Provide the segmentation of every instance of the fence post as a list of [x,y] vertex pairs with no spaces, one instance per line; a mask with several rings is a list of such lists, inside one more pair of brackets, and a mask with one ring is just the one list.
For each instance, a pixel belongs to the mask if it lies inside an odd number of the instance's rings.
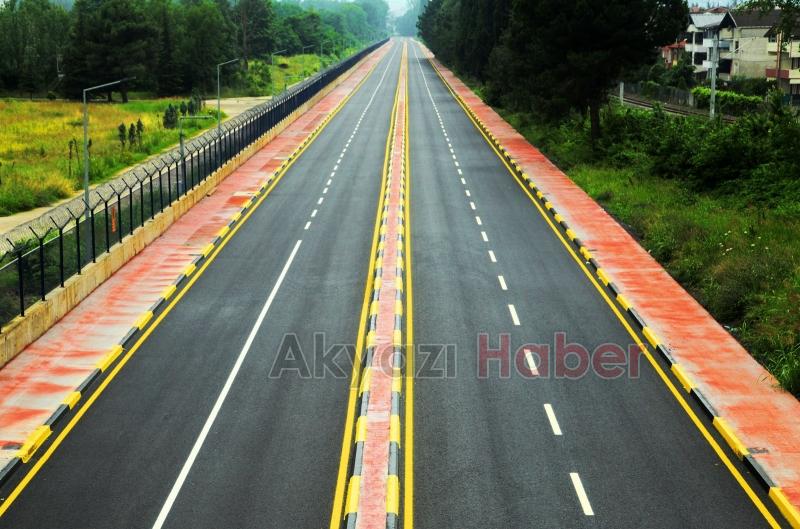
[[163,190],[162,171],[163,167],[159,167],[158,170],[159,190],[159,194],[160,212],[163,212],[164,208],[163,195]]
[[92,263],[96,263],[95,225],[95,219],[94,210],[89,203],[84,200],[85,203],[90,212],[90,226]]
[[75,222],[76,244],[77,271],[77,274],[80,275],[82,270],[81,252],[80,235],[80,215],[76,216],[68,206],[66,209],[70,214],[72,218]]
[[123,238],[122,219],[122,213],[121,208],[122,204],[121,191],[116,189],[113,184],[109,184],[117,200],[117,206],[116,210],[117,216],[117,223],[118,227],[117,231],[118,235],[118,240],[121,244]]
[[24,317],[25,313],[24,290],[24,278],[23,280],[24,267],[22,259],[23,257],[23,251],[19,250],[7,237],[6,239],[11,246],[13,253],[15,253],[17,257],[18,285],[18,292],[20,304],[20,315]]
[[68,224],[69,220],[63,226],[58,224],[53,218],[52,216],[49,216],[50,219],[56,227],[59,233],[59,273],[60,285],[63,289],[65,280],[64,277],[64,259],[63,236],[63,231],[67,224]]
[[140,192],[140,208],[141,226],[143,226],[145,221],[144,214],[144,184],[143,186],[144,179],[140,180],[138,175],[135,173],[133,173],[134,178],[136,179],[139,184]]
[[32,232],[39,243],[39,248],[38,255],[39,253],[40,276],[40,297],[43,302],[45,299],[45,273],[44,250],[44,241],[51,229],[49,227],[43,236],[39,236],[35,230],[30,225],[28,229]]

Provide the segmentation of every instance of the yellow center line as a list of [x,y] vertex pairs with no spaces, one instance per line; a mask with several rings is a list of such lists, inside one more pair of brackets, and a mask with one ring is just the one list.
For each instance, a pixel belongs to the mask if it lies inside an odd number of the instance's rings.
[[[390,114],[389,131],[387,135],[379,196],[374,225],[370,257],[361,310],[350,384],[348,389],[349,393],[337,479],[335,488],[329,529],[339,529],[343,518],[344,496],[346,488],[349,464],[352,450],[356,405],[361,374],[361,365],[366,333],[366,325],[372,291],[383,207],[390,159],[390,146],[393,130],[393,125],[398,103],[398,95],[396,91],[392,110]],[[399,85],[399,69],[398,71],[398,87]]]
[[455,100],[513,177],[515,182],[521,187],[576,263],[599,293],[648,360],[665,385],[714,451],[771,527],[780,528],[779,524],[721,447],[701,421],[644,344],[642,339],[638,336],[588,269],[583,261],[561,233],[535,198],[524,184],[520,182],[513,170],[504,158],[467,110],[464,104],[458,99],[446,81],[430,59],[428,59],[432,67]]
[[286,166],[278,171],[277,175],[265,191],[240,220],[226,235],[221,241],[214,252],[207,257],[203,264],[187,283],[145,331],[109,374],[89,397],[34,465],[23,478],[0,506],[0,516],[1,518],[31,481],[38,473],[96,400],[105,390],[134,354],[203,274],[211,263],[217,258],[221,251],[264,201],[287,172],[322,132],[349,100],[361,87],[374,71],[378,63],[376,62],[366,75],[342,101],[307,144],[303,146]]

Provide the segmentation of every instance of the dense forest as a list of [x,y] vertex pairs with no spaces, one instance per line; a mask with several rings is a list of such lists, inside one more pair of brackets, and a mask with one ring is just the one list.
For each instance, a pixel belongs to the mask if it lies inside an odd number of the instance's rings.
[[358,0],[354,2],[315,0],[302,2],[255,0],[77,0],[72,5],[44,0],[8,0],[0,6],[0,91],[10,94],[55,94],[78,98],[83,88],[126,77],[136,77],[122,88],[124,99],[130,89],[162,95],[185,94],[194,90],[209,90],[215,81],[216,64],[237,57],[242,59],[241,70],[246,70],[251,59],[268,57],[270,53],[282,50],[289,54],[298,54],[304,51],[328,54],[384,36],[388,7],[384,0]]
[[601,105],[609,89],[627,73],[655,60],[657,46],[672,42],[686,27],[688,9],[685,0],[591,0],[580,2],[566,2],[559,0],[431,0],[425,7],[418,23],[420,35],[437,56],[461,73],[484,84],[489,102],[510,108],[535,111],[561,118],[571,110],[589,111],[594,134],[599,135]]

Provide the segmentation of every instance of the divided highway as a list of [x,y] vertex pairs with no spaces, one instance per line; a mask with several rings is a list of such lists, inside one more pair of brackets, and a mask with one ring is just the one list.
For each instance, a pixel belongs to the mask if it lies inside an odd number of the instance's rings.
[[[777,526],[760,497],[730,471],[644,357],[629,353],[634,340],[579,264],[461,108],[415,42],[408,39],[408,168],[405,191],[411,195],[406,227],[412,250],[405,278],[413,310],[404,332],[413,331],[413,387],[406,378],[400,479],[402,528],[725,527],[729,529]],[[337,525],[344,476],[340,470],[355,342],[364,326],[362,319],[388,142],[404,42],[396,39],[356,92],[274,186],[272,191],[163,319],[52,454],[0,514],[0,528],[319,528]],[[597,348],[604,353],[602,365],[590,363]],[[347,346],[330,362],[331,347]]]

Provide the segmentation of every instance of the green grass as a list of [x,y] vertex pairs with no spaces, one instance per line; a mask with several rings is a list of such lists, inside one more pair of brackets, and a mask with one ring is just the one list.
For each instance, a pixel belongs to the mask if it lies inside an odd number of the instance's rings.
[[[72,196],[82,185],[82,104],[73,102],[59,102],[6,100],[0,102],[0,216],[51,204],[60,199]],[[91,146],[90,177],[91,183],[99,183],[107,180],[123,169],[136,164],[178,142],[178,129],[165,129],[162,125],[162,115],[168,104],[180,104],[180,99],[161,99],[146,101],[132,101],[126,104],[91,103],[89,109]],[[145,124],[141,145],[121,147],[117,128],[122,122],[128,127],[139,119]],[[189,136],[213,124],[212,119],[185,123],[185,130]],[[75,140],[78,147],[70,156],[70,140]]]
[[682,181],[657,177],[650,172],[647,158],[642,153],[626,164],[614,164],[592,150],[582,123],[577,130],[575,121],[556,126],[538,123],[529,116],[501,111],[507,120],[565,170],[572,179],[626,227],[665,268],[776,377],[782,387],[800,397],[800,236],[800,221],[796,198],[789,196],[778,199],[771,208],[748,205],[734,194],[694,191]]

